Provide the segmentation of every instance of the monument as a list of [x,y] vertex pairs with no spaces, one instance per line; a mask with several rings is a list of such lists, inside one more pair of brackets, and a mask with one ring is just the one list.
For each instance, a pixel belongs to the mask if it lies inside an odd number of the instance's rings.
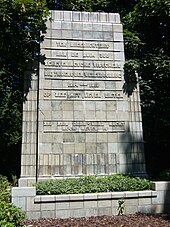
[[130,173],[138,175],[145,174],[145,162],[143,146],[142,127],[139,92],[138,87],[129,98],[123,91],[124,80],[123,67],[125,59],[124,54],[123,31],[120,19],[119,14],[107,13],[60,11],[51,11],[52,22],[47,22],[47,30],[40,48],[41,56],[44,56],[44,61],[40,61],[38,73],[27,72],[28,77],[32,76],[31,85],[23,109],[23,125],[22,144],[21,167],[21,177],[19,181],[19,186],[27,186],[32,182],[43,179],[70,177],[77,177],[85,175],[96,175],[100,176],[116,173]]

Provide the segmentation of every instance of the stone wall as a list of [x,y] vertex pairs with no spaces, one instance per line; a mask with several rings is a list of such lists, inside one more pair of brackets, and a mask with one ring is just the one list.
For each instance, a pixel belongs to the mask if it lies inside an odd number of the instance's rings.
[[20,188],[16,187],[12,188],[12,203],[21,208],[26,214],[29,219],[48,218],[57,218],[80,217],[98,216],[105,215],[118,215],[118,203],[122,198],[124,201],[124,214],[133,214],[137,212],[148,213],[158,213],[169,212],[170,208],[170,182],[153,182],[153,190],[147,191],[121,192],[115,192],[87,194],[80,194],[58,195],[50,195],[36,196],[36,192],[35,187],[22,187]]

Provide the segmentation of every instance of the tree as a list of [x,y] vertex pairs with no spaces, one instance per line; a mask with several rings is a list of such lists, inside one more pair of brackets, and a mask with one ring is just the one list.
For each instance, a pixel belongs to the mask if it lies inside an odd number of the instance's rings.
[[144,136],[146,143],[146,155],[148,162],[149,172],[153,175],[157,175],[160,171],[170,167],[170,156],[169,152],[170,148],[169,138],[170,130],[170,77],[169,32],[168,30],[170,25],[170,2],[165,0],[142,0],[137,4],[135,5],[134,10],[124,17],[126,58],[129,59],[133,59],[133,65],[131,60],[127,62],[127,66],[129,66],[129,77],[135,77],[132,73],[133,69],[137,70],[138,74],[141,79],[140,82],[144,132]]
[[1,130],[0,141],[0,147],[1,157],[0,172],[10,174],[14,167],[12,166],[19,155],[21,138],[22,104],[24,100],[23,87],[24,72],[27,67],[29,62],[35,60],[39,49],[40,35],[40,30],[42,30],[48,14],[48,10],[46,6],[46,0],[0,0],[0,76],[0,126]]

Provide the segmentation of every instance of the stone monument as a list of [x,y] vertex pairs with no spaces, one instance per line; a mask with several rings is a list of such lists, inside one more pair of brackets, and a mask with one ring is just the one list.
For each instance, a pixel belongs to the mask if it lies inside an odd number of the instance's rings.
[[142,127],[139,93],[138,87],[129,98],[123,91],[124,79],[123,73],[124,57],[123,30],[120,20],[119,14],[107,13],[60,11],[51,11],[52,22],[47,22],[47,30],[44,34],[44,40],[41,46],[41,56],[44,56],[45,61],[40,61],[38,73],[31,73],[31,86],[24,104],[23,111],[23,126],[22,145],[20,186],[27,186],[36,180],[52,178],[75,177],[86,175],[107,175],[115,173],[132,173],[138,175],[145,174],[145,162],[143,146]]

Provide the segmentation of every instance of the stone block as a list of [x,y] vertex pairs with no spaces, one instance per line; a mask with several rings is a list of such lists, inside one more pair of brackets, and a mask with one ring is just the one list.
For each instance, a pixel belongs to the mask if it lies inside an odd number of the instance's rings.
[[98,206],[97,207],[98,203],[97,201],[84,201],[84,208],[97,208]]
[[144,191],[139,191],[139,197],[151,197],[152,193],[152,191],[150,190],[146,190]]
[[75,153],[85,153],[85,144],[83,143],[79,143],[75,144]]
[[124,214],[128,215],[129,214],[134,214],[138,212],[138,206],[129,205],[131,206],[127,205],[125,207]]
[[32,210],[33,211],[39,211],[40,209],[40,204],[34,203],[34,197],[25,197],[26,199],[26,210],[28,211]]
[[158,182],[153,182],[152,189],[158,191],[163,191],[170,190],[170,180],[169,182],[167,181],[156,181]]
[[93,40],[93,32],[91,31],[83,31],[83,39],[88,40]]
[[82,40],[83,36],[83,32],[81,31],[75,31],[77,30],[73,31],[72,37],[74,38],[72,39]]
[[68,144],[70,143],[66,144],[63,144],[63,153],[67,154],[71,154],[74,153],[75,147],[75,145],[73,144]]
[[112,203],[111,205],[111,200],[98,200],[98,208],[106,208],[111,207]]
[[83,201],[77,201],[79,202],[74,201],[70,201],[70,209],[75,209],[80,208],[80,209],[84,207]]
[[89,194],[84,194],[84,200],[97,200],[97,194],[95,193],[87,193]]
[[56,211],[52,210],[44,211],[42,209],[41,213],[41,217],[44,218],[56,218]]
[[70,201],[83,201],[84,199],[84,194],[70,194]]
[[151,198],[139,198],[139,203],[140,207],[142,205],[150,205],[151,203]]
[[92,27],[92,23],[86,22],[84,22],[83,25],[83,30],[86,31],[87,30],[88,31],[92,31],[93,30]]
[[26,207],[26,198],[24,197],[12,197],[12,204],[13,204],[18,207],[22,209],[22,211],[26,211],[27,210]]
[[[94,142],[92,143],[96,142],[96,140],[97,134],[95,133],[90,133],[86,134],[86,143],[87,143]],[[89,146],[90,146],[90,145],[89,144]]]
[[[61,30],[61,21],[55,21],[52,23],[53,22],[49,22],[51,26],[51,29],[56,29]],[[47,25],[48,27],[48,24]]]
[[56,218],[67,218],[71,217],[70,212],[70,210],[56,210]]
[[34,187],[13,187],[12,190],[12,196],[15,197],[23,197],[27,196],[32,197],[30,196],[34,197],[36,194],[36,188]]
[[118,153],[118,148],[117,143],[108,143],[108,153]]
[[157,193],[157,197],[156,198],[152,198],[152,204],[164,204],[166,200],[166,192],[164,191],[158,191]]
[[[42,202],[55,202],[56,196],[54,195],[43,195],[40,197],[41,201]],[[36,195],[36,199],[39,199],[37,197]]]
[[96,148],[96,143],[86,143],[86,152],[88,153],[92,153],[90,154],[96,153],[97,149]]
[[82,21],[88,21],[89,19],[89,13],[87,12],[83,12],[82,11],[81,16]]
[[46,212],[50,211],[54,211],[55,209],[55,204],[56,203],[52,202],[48,203],[50,202],[44,203],[41,202],[41,210],[44,211],[48,211]]
[[110,23],[105,23],[107,24],[103,23],[102,26],[102,28],[103,32],[107,31],[112,32],[112,24]]
[[123,31],[122,24],[113,24],[113,29],[112,27],[113,31],[114,32],[120,32],[121,33]]
[[74,142],[74,134],[72,133],[63,133],[63,141],[64,143],[69,142]]
[[56,202],[58,202],[61,201],[59,202],[64,201],[69,201],[70,199],[70,195],[57,195],[55,196]]
[[110,216],[112,215],[112,208],[110,207],[101,207],[99,208],[98,209],[98,215],[101,216],[105,215]]
[[[118,138],[117,135],[118,137],[117,133],[108,133],[108,143],[115,143],[118,141]],[[108,149],[109,151],[109,146]],[[109,145],[110,144],[108,144],[108,145]]]
[[123,40],[123,33],[121,32],[118,32],[114,33],[114,38],[113,39],[114,41],[118,41],[122,42]]
[[98,209],[97,208],[93,208],[93,205],[92,208],[87,209],[89,208],[85,209],[85,215],[86,217],[97,216],[98,214]]
[[70,202],[57,202],[56,204],[56,208],[57,212],[59,210],[66,210],[70,209]]
[[112,199],[121,199],[125,197],[126,196],[125,192],[112,192],[111,195],[112,195]]
[[108,14],[106,13],[102,13],[102,11],[99,15],[99,21],[102,22],[107,22],[108,20]]
[[41,212],[39,211],[27,211],[26,213],[26,217],[29,219],[38,219],[42,217]]
[[106,153],[108,152],[107,149],[107,143],[97,143],[97,153],[103,153],[101,154]]
[[70,212],[70,216],[73,217],[77,218],[80,217],[84,217],[86,213],[86,210],[84,209],[71,209]]
[[143,206],[138,206],[138,212],[145,213],[154,213],[155,208],[151,205],[145,205]]
[[118,215],[118,206],[112,206],[111,211],[113,216],[114,215]]
[[72,24],[69,20],[69,22],[63,21],[61,24],[61,29],[66,30],[71,30],[72,28]]
[[138,198],[133,199],[131,198],[127,199],[125,199],[125,206],[138,206]]
[[35,196],[34,199],[35,204],[36,203],[40,203],[41,201],[41,196]]

